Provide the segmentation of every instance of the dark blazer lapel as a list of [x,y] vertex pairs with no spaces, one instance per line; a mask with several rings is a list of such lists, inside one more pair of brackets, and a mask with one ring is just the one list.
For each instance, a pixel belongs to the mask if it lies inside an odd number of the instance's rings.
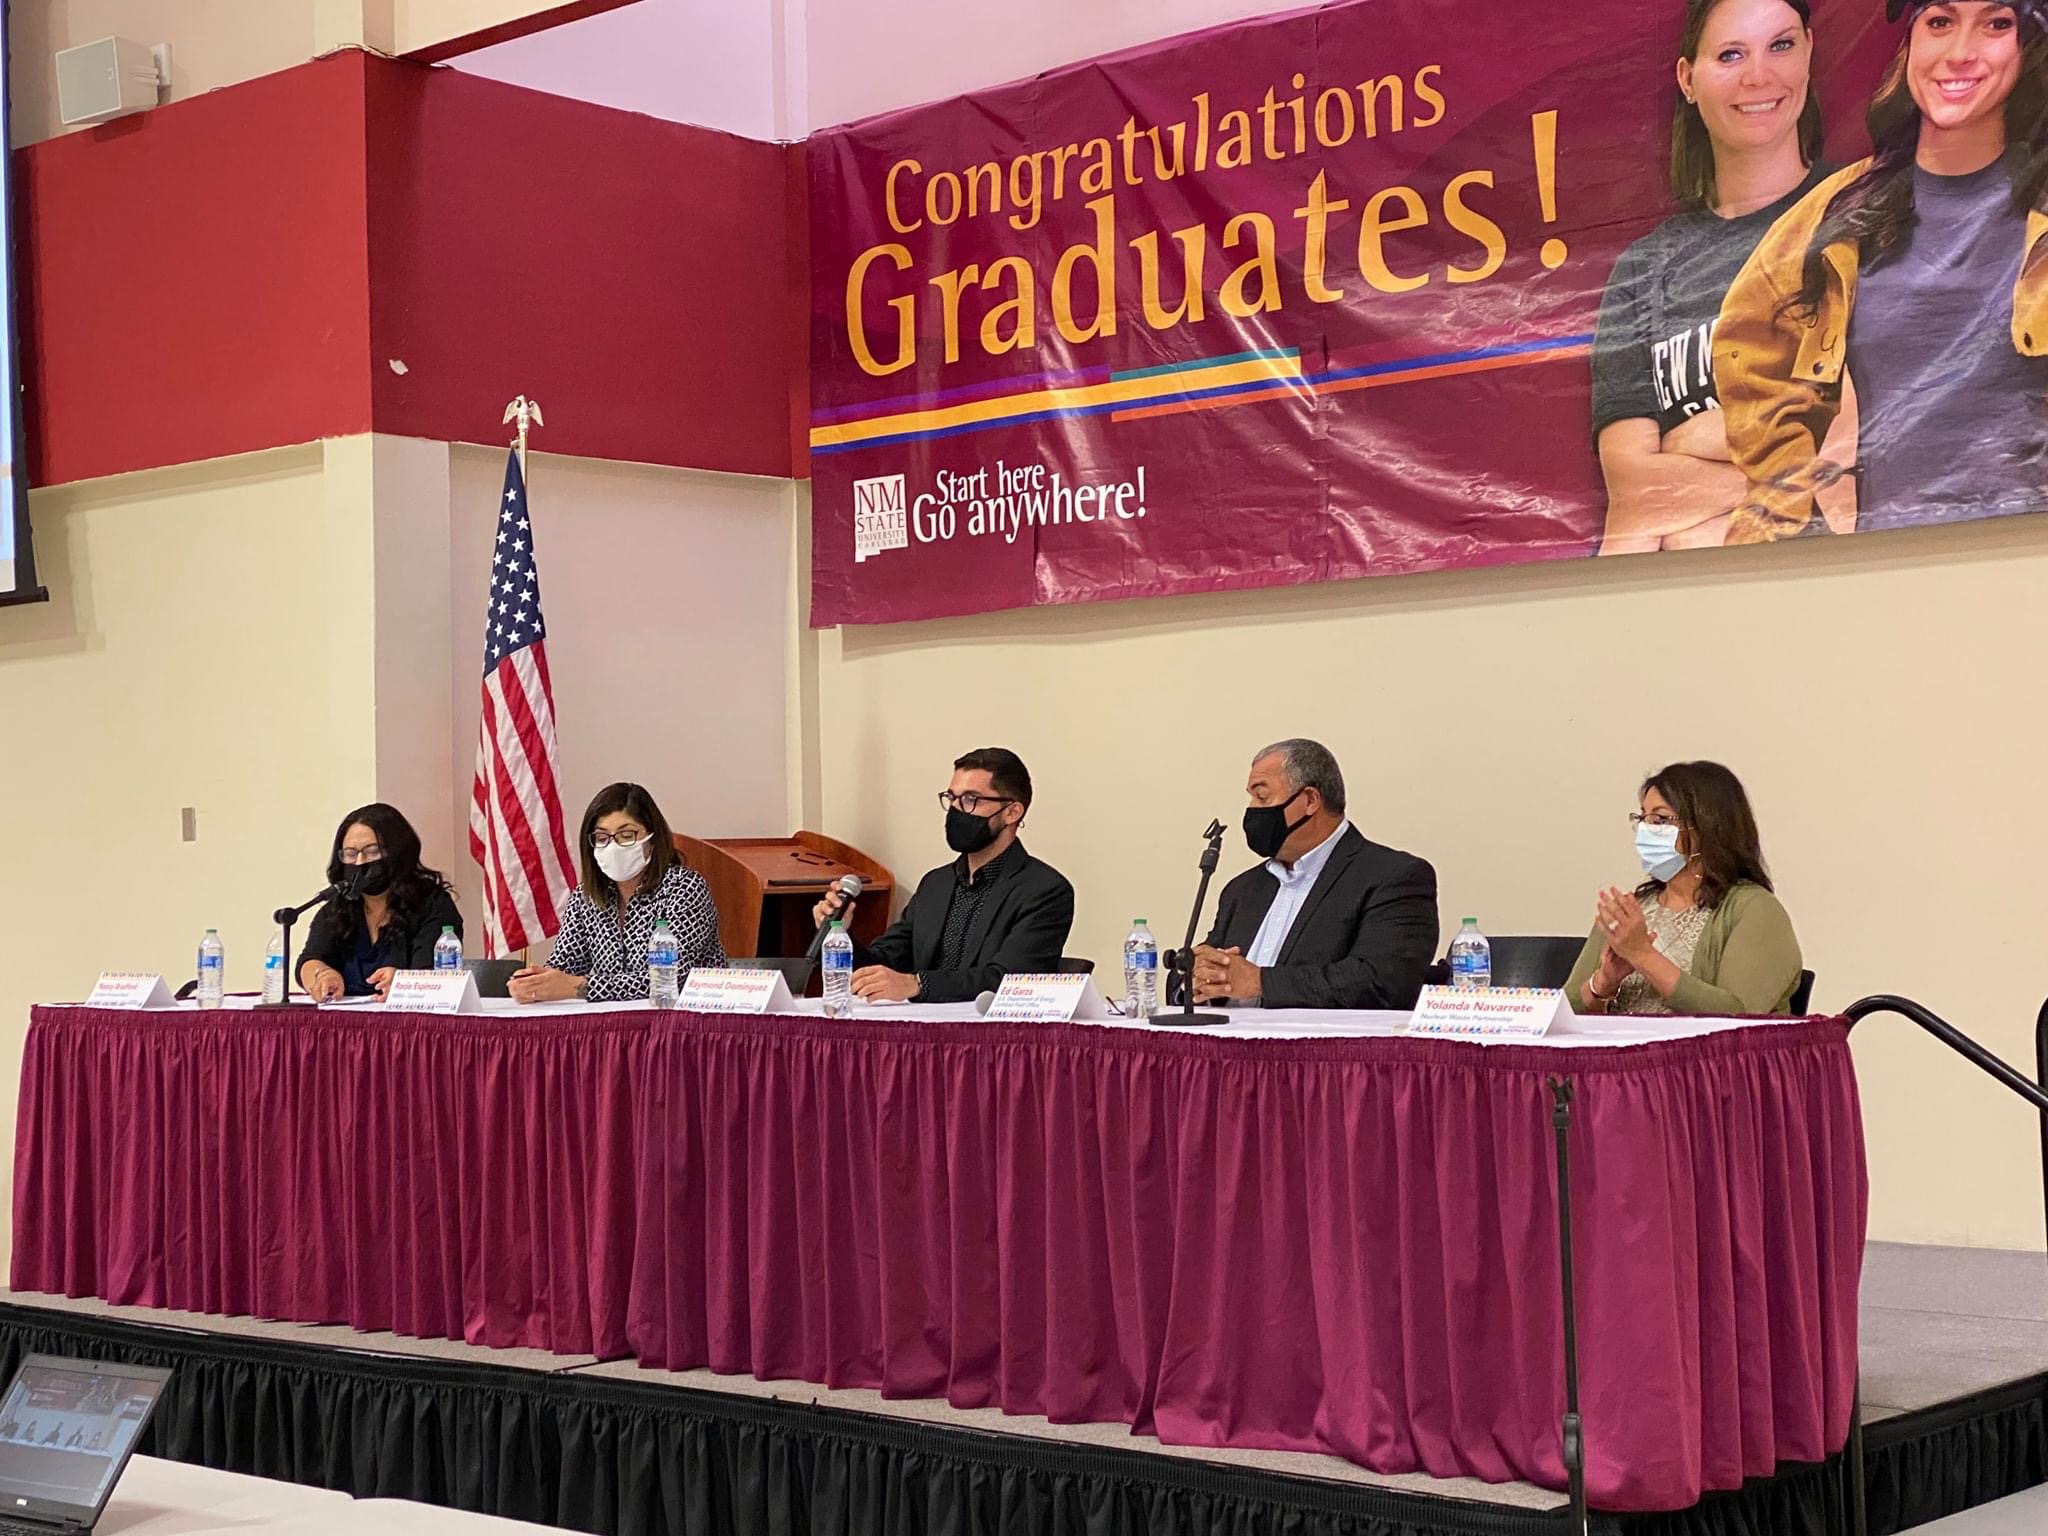
[[956,877],[951,863],[929,873],[921,882],[912,899],[913,906],[918,908],[912,927],[914,969],[919,972],[936,969],[948,909]]
[[1285,963],[1307,932],[1316,913],[1351,865],[1366,846],[1366,839],[1354,827],[1349,828],[1333,850],[1306,897],[1290,928],[1276,963]]

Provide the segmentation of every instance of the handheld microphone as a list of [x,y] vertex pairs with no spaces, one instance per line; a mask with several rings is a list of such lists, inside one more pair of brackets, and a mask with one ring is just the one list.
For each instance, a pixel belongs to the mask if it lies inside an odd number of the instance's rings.
[[834,889],[841,899],[837,906],[829,908],[825,917],[820,923],[804,957],[815,962],[820,957],[823,943],[833,921],[844,917],[864,888],[864,879],[858,873],[850,873],[841,877]]

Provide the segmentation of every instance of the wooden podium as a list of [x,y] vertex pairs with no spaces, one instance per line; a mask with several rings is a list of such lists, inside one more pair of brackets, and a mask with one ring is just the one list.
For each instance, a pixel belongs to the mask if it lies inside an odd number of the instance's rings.
[[858,874],[866,882],[848,927],[857,944],[871,944],[888,925],[894,882],[890,870],[851,846],[816,832],[800,831],[789,837],[704,839],[678,834],[673,838],[685,861],[707,881],[719,915],[722,946],[730,958],[803,955],[816,931],[811,909],[847,873]]

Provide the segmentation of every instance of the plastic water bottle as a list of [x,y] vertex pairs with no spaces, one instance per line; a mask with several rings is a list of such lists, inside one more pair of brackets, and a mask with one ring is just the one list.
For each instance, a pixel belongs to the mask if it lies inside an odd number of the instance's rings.
[[1461,929],[1452,942],[1449,953],[1454,988],[1461,990],[1485,989],[1491,987],[1491,944],[1480,931],[1475,918],[1463,918]]
[[1145,918],[1135,918],[1132,930],[1124,942],[1124,1014],[1130,1019],[1147,1019],[1157,1011],[1159,1004],[1159,945]]
[[841,921],[834,919],[821,948],[821,959],[823,971],[823,996],[825,1012],[832,1017],[846,1017],[852,1010],[851,982],[854,966],[854,946]]
[[436,941],[433,952],[433,969],[437,972],[459,971],[462,967],[462,945],[453,925],[444,925],[440,936]]
[[216,929],[209,928],[205,932],[198,950],[197,998],[200,1008],[218,1008],[222,1006],[224,991],[224,950]]
[[263,976],[262,1003],[267,1006],[276,1006],[284,1003],[286,994],[284,968],[283,936],[281,927],[273,934],[266,951]]
[[673,1009],[677,1003],[679,988],[679,948],[675,935],[666,920],[660,920],[648,943],[649,999],[653,1006],[660,1009]]

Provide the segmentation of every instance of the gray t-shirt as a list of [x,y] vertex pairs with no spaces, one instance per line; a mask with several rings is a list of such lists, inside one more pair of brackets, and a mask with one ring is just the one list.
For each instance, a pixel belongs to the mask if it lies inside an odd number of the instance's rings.
[[1654,418],[1662,435],[1701,411],[1718,408],[1712,371],[1712,337],[1727,289],[1773,223],[1829,172],[1816,164],[1800,185],[1766,208],[1728,220],[1708,210],[1692,210],[1671,217],[1628,247],[1618,259],[1602,296],[1593,355],[1593,429],[1595,436],[1617,420]]
[[2003,161],[1966,176],[1940,176],[1915,168],[1916,224],[1894,253],[1864,262],[1848,330],[1846,360],[1858,403],[1858,530],[1962,521],[2048,507],[2048,359],[2021,357],[2010,339],[2014,289],[2024,253],[2026,214],[2014,206],[2009,168]]

